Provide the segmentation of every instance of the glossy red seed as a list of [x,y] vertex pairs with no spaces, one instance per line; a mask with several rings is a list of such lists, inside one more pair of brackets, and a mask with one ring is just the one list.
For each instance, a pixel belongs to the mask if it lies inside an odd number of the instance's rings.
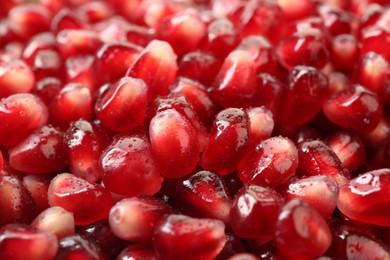
[[126,38],[129,43],[133,43],[134,44],[145,47],[146,46],[155,38],[156,38],[156,34],[155,30],[151,29],[152,28],[142,26],[138,26],[134,24],[132,24],[126,28]]
[[335,179],[338,184],[341,185],[346,182],[349,178],[349,171],[344,167],[339,159],[332,149],[323,142],[319,140],[308,141],[302,142],[298,144],[299,164],[299,168],[304,176],[311,176],[322,175],[324,174],[331,177]]
[[100,82],[114,82],[118,80],[125,75],[128,69],[138,57],[138,56],[142,49],[138,46],[130,43],[120,42],[112,42],[104,45],[97,51],[96,55],[95,72]]
[[108,3],[101,1],[87,1],[86,3],[82,5],[77,8],[77,13],[82,17],[86,17],[86,20],[90,23],[94,23],[105,20],[109,18],[113,15],[113,11],[111,7]]
[[46,209],[50,207],[49,204],[47,196],[48,189],[52,176],[48,175],[26,175],[28,176],[24,176],[22,181],[34,203],[35,207],[36,207],[38,212],[41,212]]
[[316,69],[312,67],[304,66],[296,66],[290,72],[288,78],[288,84],[285,89],[278,119],[280,125],[302,125],[312,120],[321,109],[324,102],[327,96],[328,85],[326,76]]
[[152,152],[151,145],[146,137],[145,133],[140,133],[134,132],[115,136],[111,143],[102,153],[100,157],[100,165],[102,172],[102,177],[104,184],[110,192],[130,197],[141,195],[152,195],[160,190],[163,180],[160,175],[156,160]]
[[156,223],[165,215],[172,213],[172,209],[164,202],[152,197],[148,197],[134,197],[121,200],[110,209],[109,219],[110,227],[113,233],[119,238],[131,241],[146,241],[151,240]]
[[0,99],[7,97],[14,94],[21,93],[26,93],[30,92],[33,88],[35,83],[35,77],[33,72],[31,68],[25,63],[21,60],[17,59],[13,59],[12,61],[6,62],[2,64],[0,62]]
[[79,119],[92,120],[92,109],[93,103],[91,93],[89,89],[80,84],[76,83],[69,83],[62,88],[54,98],[49,107],[50,113],[50,122],[57,126],[63,127],[67,128],[71,122]]
[[95,103],[95,113],[97,117],[102,123],[106,127],[111,130],[119,132],[126,131],[143,124],[146,114],[147,97],[148,87],[143,80],[130,77],[123,77],[109,87],[109,89],[102,94]]
[[353,85],[347,89],[336,94],[326,100],[323,107],[324,113],[329,120],[343,127],[355,130],[361,132],[368,132],[374,129],[378,124],[382,117],[382,107],[378,97],[375,93],[367,89],[360,85]]
[[252,144],[254,145],[258,145],[261,141],[271,137],[272,133],[274,129],[274,119],[271,111],[267,109],[264,107],[254,107],[247,109],[247,113],[250,121],[250,135],[252,140]]
[[308,0],[291,1],[289,0],[277,0],[276,2],[278,3],[287,19],[297,19],[307,17],[314,14],[315,12],[315,7],[314,3]]
[[93,26],[94,31],[96,31],[99,35],[100,39],[105,43],[117,42],[121,42],[126,41],[126,32],[130,24],[126,21],[120,17],[113,16],[113,17],[107,20],[100,22]]
[[56,255],[58,247],[58,242],[56,237],[52,233],[40,231],[27,225],[15,224],[12,224],[1,227],[0,231],[0,259],[19,259],[53,259]]
[[245,107],[250,106],[253,102],[254,96],[256,92],[256,67],[249,52],[241,50],[232,51],[225,60],[220,70],[216,76],[215,80],[210,90],[211,95],[223,108],[234,107]]
[[27,189],[23,186],[22,182],[16,177],[12,176],[0,176],[0,191],[2,195],[0,198],[0,206],[2,213],[0,216],[0,225],[2,226],[11,223],[29,223],[33,219],[36,212],[34,211],[36,210]]
[[324,39],[320,31],[317,29],[310,28],[304,31],[297,32],[288,37],[281,40],[278,44],[276,50],[276,54],[279,62],[287,69],[291,69],[295,66],[302,65],[312,66],[318,69],[323,68],[328,61],[329,54],[325,44]]
[[351,23],[352,23],[350,15],[347,11],[344,11],[336,7],[329,5],[321,5],[318,9],[320,15],[323,21],[325,26],[332,35],[337,36],[335,35],[346,34],[351,33],[352,28],[351,27]]
[[57,236],[58,240],[59,239],[76,234],[75,233],[75,226],[73,214],[60,207],[54,206],[56,207],[51,207],[43,211],[35,218],[31,224],[31,226],[36,228],[42,231],[48,232]]
[[36,35],[30,38],[23,51],[22,57],[26,62],[26,63],[30,65],[32,64],[37,53],[42,50],[57,50],[55,37],[53,33],[49,32],[44,32]]
[[118,255],[116,259],[119,260],[135,259],[152,260],[156,260],[157,256],[152,246],[148,243],[142,243],[138,244],[133,244],[128,246]]
[[64,74],[64,68],[62,60],[58,51],[50,50],[42,50],[37,52],[34,59],[31,67],[35,75],[35,77],[37,81],[50,76],[52,77],[63,78]]
[[145,82],[148,87],[148,100],[149,102],[153,101],[156,97],[168,94],[169,87],[174,81],[178,69],[176,60],[176,56],[171,46],[167,42],[156,40],[152,40],[140,54],[138,58],[129,69],[127,73],[128,76],[141,79]]
[[298,152],[296,147],[292,141],[284,137],[279,136],[277,137],[272,137],[263,141],[249,151],[241,161],[238,167],[239,175],[244,184],[254,184],[269,187],[275,187],[284,183],[294,174],[298,166]]
[[71,123],[69,128],[64,136],[64,140],[67,146],[70,171],[76,176],[91,182],[97,182],[101,177],[101,170],[99,164],[99,157],[103,150],[108,144],[108,139],[101,129],[100,129],[94,124],[82,119]]
[[387,28],[382,28],[378,26],[372,26],[362,30],[361,41],[362,47],[361,51],[361,55],[364,55],[370,52],[374,52],[380,55],[382,55],[388,62],[390,59],[390,51],[385,47],[389,42],[389,37],[390,33]]
[[9,149],[9,160],[10,164],[13,168],[28,174],[42,174],[55,172],[65,168],[67,165],[67,156],[64,143],[63,142],[63,133],[52,126],[44,126],[37,129],[17,145]]
[[276,236],[275,241],[277,247],[283,255],[292,259],[308,259],[322,256],[324,254],[331,244],[332,239],[331,232],[325,220],[316,210],[300,199],[294,199],[289,202],[283,207],[278,219],[276,227]]
[[99,85],[96,79],[95,68],[94,69],[95,57],[92,55],[79,55],[77,56],[73,56],[66,59],[65,64],[65,78],[68,83],[78,83],[86,87],[93,93]]
[[185,258],[190,260],[195,259],[213,259],[222,249],[226,241],[224,230],[225,227],[222,221],[211,219],[197,219],[182,215],[177,215],[171,214],[162,218],[155,228],[153,240],[153,244],[159,258],[160,259]]
[[257,84],[258,92],[256,96],[256,101],[254,102],[254,106],[263,106],[268,109],[272,112],[274,118],[277,118],[278,114],[279,114],[280,106],[282,99],[284,88],[282,84],[276,77],[266,73],[261,73],[257,75]]
[[339,71],[346,72],[351,72],[354,68],[359,58],[360,46],[358,39],[354,36],[350,34],[340,34],[332,39],[332,44],[330,52],[330,59],[334,68]]
[[59,92],[63,86],[63,83],[59,79],[52,77],[47,77],[37,82],[36,83],[32,92],[38,96],[46,105],[50,105],[50,104],[54,98]]
[[360,137],[356,134],[350,131],[342,130],[337,132],[333,133],[326,138],[326,143],[336,154],[345,167],[350,171],[353,171],[364,165],[366,161],[366,150],[363,142]]
[[367,172],[351,180],[340,187],[340,197],[337,205],[340,211],[351,219],[367,223],[383,226],[389,226],[390,224],[388,220],[388,207],[390,202],[388,200],[389,196],[388,195],[389,191],[388,187],[390,182],[390,169],[378,169],[373,171]]
[[[52,31],[56,34],[63,30],[67,30],[69,29],[74,30],[83,29],[86,27],[85,22],[81,16],[76,15],[76,13],[72,11],[73,10],[66,8],[62,8],[64,9],[59,10],[53,18],[52,17],[51,24],[51,31]],[[43,1],[54,1],[52,0],[40,0]]]
[[61,239],[59,242],[58,252],[56,256],[57,259],[86,259],[101,260],[105,259],[103,254],[98,246],[94,243],[84,239],[78,235],[70,236]]
[[111,195],[107,189],[97,184],[89,182],[68,173],[63,173],[56,176],[51,182],[48,192],[48,197],[50,206],[59,206],[74,214],[75,224],[78,225],[86,225],[108,217],[109,211],[113,203]]
[[237,169],[238,163],[248,150],[251,144],[249,124],[249,120],[248,116],[244,110],[236,108],[228,108],[218,113],[213,124],[210,134],[209,141],[201,157],[200,164],[203,169],[214,171],[222,176],[226,175]]
[[304,178],[294,181],[289,184],[287,189],[284,193],[285,201],[289,201],[295,198],[299,198],[303,200],[318,211],[322,215],[325,220],[328,220],[331,216],[336,207],[339,195],[339,188],[337,182],[332,178],[328,176],[322,175],[318,175]]
[[201,171],[188,178],[186,178],[179,182],[176,188],[175,200],[176,204],[182,211],[191,216],[203,218],[213,218],[221,220],[225,222],[229,222],[229,214],[231,203],[227,190],[223,181],[217,174],[207,171]]
[[153,152],[157,160],[161,174],[167,178],[175,178],[187,175],[193,171],[198,163],[199,155],[199,143],[197,139],[196,131],[189,121],[175,109],[168,109],[156,114],[152,119],[149,126],[149,134]]
[[255,238],[260,240],[264,243],[269,241],[274,238],[276,223],[284,201],[280,194],[270,188],[267,188],[255,185],[248,185],[241,189],[235,196],[230,214],[230,220],[232,229],[237,236],[244,238]]

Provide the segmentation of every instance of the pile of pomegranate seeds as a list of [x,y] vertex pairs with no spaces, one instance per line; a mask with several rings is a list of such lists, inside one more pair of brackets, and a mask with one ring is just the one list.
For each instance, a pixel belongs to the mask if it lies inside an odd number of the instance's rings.
[[216,260],[273,260],[390,259],[390,2],[385,0],[67,0],[0,0],[0,259],[59,260],[63,259]]

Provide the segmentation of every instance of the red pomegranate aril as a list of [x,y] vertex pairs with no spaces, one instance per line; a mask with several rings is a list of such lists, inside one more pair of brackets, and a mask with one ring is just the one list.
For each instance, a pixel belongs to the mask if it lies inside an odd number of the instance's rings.
[[148,140],[145,133],[141,132],[141,133],[135,131],[132,133],[122,134],[115,137],[114,138],[111,143],[102,153],[100,157],[100,165],[102,172],[102,177],[105,187],[112,192],[129,197],[140,195],[153,195],[160,190],[163,180],[160,175],[156,160],[153,155],[151,145]]
[[138,57],[139,54],[143,49],[137,45],[129,43],[121,42],[112,42],[104,45],[98,50],[96,54],[95,71],[95,76],[97,76],[100,82],[104,83],[109,82],[114,82],[118,80],[125,75],[128,69]]
[[246,110],[250,121],[250,134],[252,141],[252,145],[256,146],[263,140],[270,138],[274,129],[274,119],[271,111],[264,107],[251,107]]
[[323,142],[319,140],[313,140],[302,142],[298,144],[299,164],[299,168],[303,176],[307,176],[326,175],[335,179],[338,184],[341,185],[348,181],[350,177],[349,172],[344,166],[333,150]]
[[383,56],[387,61],[390,61],[390,51],[386,47],[390,40],[390,33],[387,28],[382,28],[378,26],[372,26],[362,30],[361,41],[362,46],[361,53],[362,56],[369,52],[374,52],[378,54]]
[[36,228],[39,230],[50,233],[56,235],[58,239],[73,235],[75,234],[75,226],[73,214],[60,207],[54,206],[56,207],[51,207],[41,212],[34,220],[31,224],[31,226]]
[[96,23],[105,20],[109,18],[113,15],[113,11],[110,5],[107,3],[103,1],[87,1],[86,3],[82,5],[77,8],[77,13],[82,17],[86,17],[86,20],[90,23]]
[[87,26],[81,16],[78,15],[74,12],[67,8],[62,8],[64,9],[59,10],[53,18],[52,17],[51,24],[51,31],[56,34],[63,30],[81,30],[83,29]]
[[36,209],[30,196],[27,189],[23,185],[21,181],[17,177],[11,176],[0,176],[0,192],[2,195],[0,198],[0,206],[2,213],[0,216],[0,225],[2,226],[11,223],[29,223],[34,217],[36,213]]
[[110,88],[99,97],[95,104],[95,115],[102,123],[106,127],[111,130],[118,132],[127,131],[143,124],[146,116],[147,98],[148,87],[143,80],[131,77],[123,77],[109,87]]
[[157,33],[157,37],[162,39],[170,44],[177,55],[180,56],[188,52],[195,50],[203,38],[206,34],[207,29],[205,23],[201,19],[199,14],[193,10],[189,11],[179,12],[170,16],[164,18],[158,26]]
[[311,16],[311,15],[315,14],[315,3],[309,0],[301,0],[297,1],[285,0],[276,0],[277,3],[280,7],[281,8],[286,19],[296,20]]
[[334,68],[339,71],[346,72],[346,73],[350,72],[354,69],[359,58],[359,54],[361,46],[358,40],[355,36],[348,34],[340,34],[332,39],[332,44],[330,52],[330,59]]
[[314,176],[302,178],[296,181],[291,182],[284,193],[285,201],[289,201],[295,198],[299,198],[303,200],[318,211],[322,216],[327,221],[331,216],[336,207],[339,195],[339,188],[337,182],[332,178],[328,176],[324,175],[317,175],[319,176]]
[[283,95],[284,87],[280,81],[274,76],[270,74],[265,73],[261,73],[257,75],[257,84],[258,92],[256,96],[256,101],[254,105],[257,106],[263,106],[272,112],[274,118],[276,119],[279,113],[281,103]]
[[20,38],[23,40],[28,40],[32,36],[41,32],[49,31],[50,27],[50,20],[52,15],[49,10],[42,6],[37,4],[21,4],[11,9],[8,14],[9,23],[13,32]]
[[128,42],[137,45],[145,47],[146,46],[155,38],[156,38],[156,31],[148,27],[140,26],[134,24],[130,24],[126,29],[126,38]]
[[113,16],[113,17],[107,20],[98,23],[93,26],[93,30],[97,32],[98,33],[100,38],[104,43],[121,42],[125,42],[126,40],[126,31],[128,30],[129,26],[131,26],[129,22],[128,22],[121,17],[115,16]]
[[387,142],[390,132],[390,121],[388,117],[383,117],[375,128],[364,136],[364,142],[368,147],[372,148],[376,148],[381,146]]
[[169,91],[169,87],[174,81],[178,69],[176,60],[176,56],[171,46],[167,42],[156,40],[152,40],[140,54],[138,58],[129,69],[127,73],[128,76],[141,79],[145,82],[148,87],[148,100],[149,102],[153,101],[156,97],[166,95]]
[[140,4],[136,13],[135,14],[139,17],[134,17],[135,22],[138,24],[146,25],[154,30],[158,31],[165,18],[173,16],[181,11],[185,10],[184,9],[185,1],[182,5],[180,2],[170,1],[158,0],[156,1],[144,1]]
[[175,203],[184,212],[190,216],[204,218],[213,218],[221,220],[226,223],[229,222],[229,213],[231,205],[231,201],[229,197],[223,181],[217,174],[207,171],[201,171],[188,178],[181,180],[176,187]]
[[200,162],[200,166],[204,169],[214,171],[222,176],[226,175],[237,169],[238,164],[249,148],[251,144],[250,133],[250,124],[248,115],[244,110],[236,108],[228,108],[218,113],[213,124],[210,134],[208,143],[202,155]]
[[198,81],[207,87],[211,85],[222,64],[221,61],[212,55],[204,52],[197,51],[193,52],[190,52],[183,56],[179,64],[179,68],[178,75],[189,78]]
[[189,216],[171,214],[163,217],[155,227],[153,239],[153,244],[159,259],[171,259],[175,258],[180,259],[186,259],[190,260],[195,259],[213,259],[222,249],[226,242],[225,231],[224,233],[225,226],[222,221],[211,219],[200,219],[188,217]]
[[178,77],[176,82],[172,85],[171,90],[172,94],[180,96],[180,95],[184,96],[189,105],[190,105],[197,116],[206,127],[209,128],[211,127],[213,120],[219,109],[217,105],[213,102],[208,93],[206,89],[203,85],[196,81],[188,78],[182,77]]
[[388,169],[377,169],[366,173],[365,173],[351,180],[340,187],[340,195],[338,203],[338,209],[345,215],[354,220],[381,226],[390,226],[388,208],[390,203],[389,198],[390,170]]
[[352,28],[351,27],[351,19],[349,13],[338,8],[330,5],[321,5],[318,9],[318,11],[323,21],[325,26],[331,34],[332,35],[334,36],[342,34],[346,34],[351,33]]
[[33,63],[32,63],[31,67],[35,75],[37,81],[42,79],[46,77],[52,77],[63,78],[64,72],[63,62],[58,52],[53,50],[41,50],[36,53]]
[[390,65],[389,61],[385,59],[382,55],[377,54],[373,52],[369,52],[362,56],[360,61],[356,67],[354,74],[355,74],[356,81],[371,90],[375,91],[378,95],[379,99],[384,103],[390,103],[390,86],[389,82],[390,78]]
[[157,260],[157,256],[156,253],[153,248],[149,243],[141,243],[139,244],[133,244],[128,246],[118,255],[116,259],[119,260],[137,259],[148,260]]
[[94,243],[87,240],[83,238],[78,235],[70,236],[61,239],[59,242],[58,252],[55,259],[70,259],[74,260],[83,259],[100,260],[104,260],[105,258],[99,247]]
[[291,259],[309,259],[322,256],[327,250],[331,244],[332,238],[331,232],[324,218],[313,208],[308,204],[302,200],[297,198],[290,201],[285,205],[283,207],[278,219],[276,226],[276,235],[275,239],[276,245],[282,254]]
[[325,44],[324,38],[319,30],[313,28],[309,28],[304,31],[303,30],[295,33],[285,38],[280,41],[276,48],[276,53],[278,60],[285,68],[290,69],[294,67],[299,65],[303,65],[312,66],[318,69],[320,69],[324,67],[328,61],[329,54]]
[[63,85],[62,81],[60,79],[53,77],[46,77],[41,80],[36,82],[36,83],[32,92],[38,96],[46,105],[50,105],[50,104],[54,99],[60,91],[62,89]]
[[152,197],[134,197],[121,200],[112,207],[109,216],[109,222],[112,232],[119,238],[131,241],[148,241],[152,238],[155,225],[164,215],[172,213],[172,209],[164,202]]
[[51,181],[48,192],[48,197],[50,206],[59,206],[68,211],[73,213],[76,225],[86,225],[107,218],[113,202],[110,192],[105,188],[97,184],[92,183],[68,173],[63,173],[58,175]]
[[354,85],[328,98],[325,102],[323,108],[324,113],[328,119],[334,123],[343,127],[355,130],[359,132],[366,133],[374,129],[378,124],[383,116],[382,113],[383,113],[381,104],[377,94],[367,89],[360,85]]
[[26,62],[26,63],[30,65],[34,63],[33,62],[37,53],[42,50],[57,50],[55,36],[50,32],[44,32],[36,35],[31,38],[26,45],[23,51],[22,57]]
[[28,174],[42,174],[55,172],[65,168],[67,165],[67,156],[64,143],[63,142],[63,133],[52,126],[44,126],[35,130],[21,142],[9,149],[9,161],[11,166],[15,169]]
[[41,212],[46,209],[50,207],[47,196],[47,194],[50,182],[52,178],[52,176],[48,175],[27,175],[25,176],[24,176],[22,181],[30,196],[31,197],[38,212]]
[[366,161],[366,150],[363,142],[360,137],[356,134],[350,131],[346,130],[340,130],[342,131],[335,132],[327,136],[326,140],[326,144],[334,151],[344,166],[346,168],[350,171],[353,171],[364,165]]
[[235,196],[230,214],[230,221],[232,229],[236,235],[242,238],[254,238],[259,239],[264,243],[272,240],[274,237],[277,219],[284,203],[284,201],[280,194],[272,189],[255,185],[249,185],[242,188]]
[[39,259],[46,260],[53,259],[56,255],[58,247],[58,242],[56,236],[49,232],[40,231],[28,225],[16,224],[4,225],[0,230],[0,259],[13,259],[17,260],[28,259]]
[[249,52],[241,50],[235,50],[228,55],[216,77],[212,86],[210,89],[211,96],[224,108],[235,107],[247,107],[254,103],[254,96],[256,92],[256,69],[255,64]]
[[263,141],[255,147],[250,150],[241,161],[238,167],[239,174],[238,175],[244,184],[252,184],[269,187],[275,187],[284,183],[294,174],[298,166],[298,152],[296,147],[292,141],[284,137],[279,136],[277,137],[272,137]]
[[71,56],[79,55],[94,54],[103,44],[102,40],[100,39],[98,34],[90,30],[76,29],[66,29],[59,32],[56,37],[57,44],[62,57],[65,59]]
[[327,96],[328,88],[328,84],[326,76],[316,69],[312,67],[304,66],[296,66],[290,72],[288,78],[288,84],[285,89],[281,107],[279,112],[278,123],[282,125],[302,125],[312,120],[321,109],[324,102]]
[[208,25],[207,30],[206,36],[203,40],[201,44],[201,49],[206,52],[213,54],[216,58],[224,58],[235,48],[238,43],[238,33],[233,23],[225,18],[218,18]]
[[76,55],[78,56],[73,56],[66,59],[65,64],[65,75],[67,83],[78,83],[86,87],[93,93],[94,93],[96,89],[99,85],[96,81],[96,74],[94,66],[95,62],[95,57],[92,55]]
[[196,131],[189,120],[175,109],[167,109],[156,114],[152,119],[149,126],[150,141],[152,146],[152,150],[159,166],[159,169],[162,175],[167,178],[177,178],[188,174],[195,170],[199,157],[199,144]]
[[26,93],[30,92],[33,88],[35,83],[35,78],[34,74],[32,70],[26,63],[18,59],[14,59],[10,61],[3,63],[0,62],[0,99],[7,97],[14,94],[21,93]]
[[94,124],[82,119],[71,123],[69,128],[64,136],[66,145],[67,145],[69,165],[70,170],[75,176],[80,177],[90,182],[97,182],[101,177],[101,170],[99,164],[99,158],[102,151],[108,144],[108,137]]

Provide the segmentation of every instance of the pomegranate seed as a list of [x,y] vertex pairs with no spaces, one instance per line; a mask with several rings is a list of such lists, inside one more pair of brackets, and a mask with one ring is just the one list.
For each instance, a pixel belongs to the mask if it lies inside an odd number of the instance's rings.
[[42,231],[48,232],[57,236],[58,240],[59,239],[76,234],[75,233],[75,227],[73,214],[60,207],[50,207],[39,214],[34,220],[31,224],[31,226],[36,228]]
[[241,189],[235,196],[230,214],[230,220],[232,229],[237,236],[245,238],[254,238],[259,239],[263,242],[271,241],[274,237],[277,219],[278,217],[284,202],[283,198],[276,192],[272,189],[254,185],[248,185]]
[[287,201],[289,201],[295,198],[299,198],[303,200],[318,211],[326,220],[330,218],[334,210],[335,210],[339,194],[339,188],[337,182],[332,178],[328,176],[322,175],[313,176],[300,179],[289,184],[284,196]]
[[316,29],[309,28],[304,31],[297,32],[284,39],[280,41],[276,49],[276,54],[279,62],[287,69],[291,69],[295,66],[299,65],[303,65],[312,66],[318,69],[323,68],[328,61],[329,54],[325,44],[324,39],[320,31]]
[[390,59],[390,51],[385,47],[388,43],[390,39],[388,39],[390,34],[390,33],[387,28],[382,28],[378,26],[372,26],[362,30],[361,41],[362,47],[361,51],[361,55],[364,55],[370,52],[374,52],[380,55],[382,55],[388,62]]
[[278,120],[280,124],[295,125],[302,125],[312,120],[321,109],[324,102],[327,96],[327,90],[328,90],[326,77],[319,71],[313,67],[303,66],[296,66],[290,72],[288,78],[288,84],[285,89],[279,116]]
[[324,174],[335,179],[338,184],[341,185],[345,183],[349,178],[349,171],[344,167],[342,163],[332,149],[323,142],[319,140],[315,140],[298,143],[299,167],[302,172],[304,176],[313,176],[320,175]]
[[34,74],[31,68],[25,63],[21,60],[17,59],[13,59],[12,61],[6,62],[2,64],[0,62],[0,86],[1,84],[0,93],[0,99],[7,97],[14,94],[21,93],[26,93],[30,92],[33,88],[35,83],[35,79]]
[[58,94],[62,88],[63,84],[60,79],[52,77],[46,77],[41,80],[37,82],[36,83],[32,93],[34,93],[47,105],[49,105]]
[[363,142],[359,136],[350,131],[345,130],[341,130],[330,135],[326,138],[326,142],[329,147],[334,151],[344,166],[346,168],[350,171],[354,171],[360,167],[365,163],[366,159],[366,151]]
[[176,188],[176,199],[175,201],[178,207],[184,212],[191,216],[205,218],[212,218],[219,219],[225,222],[229,222],[229,213],[231,205],[231,202],[223,181],[217,174],[207,171],[201,171],[188,178],[186,178],[179,182]]
[[148,87],[148,102],[153,101],[156,97],[168,94],[169,85],[174,81],[177,71],[177,67],[176,56],[171,46],[166,42],[157,40],[153,40],[147,45],[138,58],[128,70],[127,75],[144,80],[144,81]]
[[[51,31],[52,31],[56,34],[63,30],[75,30],[84,29],[86,26],[84,20],[74,12],[69,9],[65,8],[64,8],[60,10],[59,10],[56,15],[52,18],[51,23]],[[44,0],[47,1],[51,1],[49,0]]]
[[127,28],[126,33],[126,38],[128,42],[134,44],[145,47],[146,46],[156,37],[156,32],[152,29],[148,27],[140,26],[132,24]]
[[49,50],[41,50],[36,53],[34,60],[32,64],[32,69],[35,75],[36,80],[40,80],[44,78],[49,76],[53,77],[62,78],[64,73],[63,63],[59,53],[57,51]]
[[387,206],[389,205],[388,196],[386,196],[390,179],[390,169],[378,169],[373,171],[367,172],[351,180],[340,188],[340,197],[337,205],[340,211],[347,216],[352,219],[363,222],[383,226],[389,226]]
[[228,108],[218,113],[211,129],[209,141],[201,157],[200,164],[203,169],[214,171],[223,176],[233,172],[237,167],[240,160],[244,156],[251,144],[250,136],[249,121],[248,115],[242,109]]
[[287,19],[297,19],[307,17],[314,14],[315,12],[315,6],[313,2],[308,0],[290,1],[292,0],[277,0],[277,3],[283,11],[283,12]]
[[336,7],[329,5],[321,5],[318,9],[320,15],[323,21],[325,26],[332,35],[337,36],[335,35],[346,34],[351,33],[352,28],[351,27],[351,19],[348,12],[343,11],[340,9]]
[[56,255],[58,247],[58,241],[54,234],[47,232],[40,231],[28,225],[16,224],[12,224],[1,227],[0,231],[0,259],[53,259]]
[[94,243],[84,239],[78,235],[70,236],[63,238],[59,241],[59,245],[58,252],[56,256],[57,259],[86,259],[103,260],[104,256],[100,249]]
[[24,48],[22,56],[26,63],[30,65],[33,64],[35,57],[39,51],[46,50],[52,50],[56,51],[57,50],[55,37],[52,33],[48,32],[44,32],[36,35],[31,38]]
[[32,36],[41,32],[49,31],[50,26],[51,12],[44,7],[40,5],[34,4],[21,4],[11,9],[8,14],[9,23],[13,32],[19,37],[23,40],[27,40]]
[[121,42],[125,42],[126,40],[126,33],[129,28],[131,25],[126,21],[120,17],[114,16],[113,17],[107,20],[98,23],[93,26],[94,31],[96,31],[99,35],[100,39],[105,43]]
[[355,130],[361,132],[368,132],[374,129],[378,124],[382,117],[382,107],[378,97],[375,93],[367,89],[360,85],[355,85],[334,95],[326,100],[323,107],[323,110],[327,118],[331,121],[343,127]]
[[46,209],[50,207],[47,196],[47,194],[50,182],[52,178],[52,176],[48,175],[28,175],[23,177],[23,185],[24,185],[33,201],[38,212],[41,212]]
[[113,11],[108,3],[101,1],[87,1],[86,3],[80,6],[77,10],[81,17],[86,17],[86,20],[90,23],[96,23],[105,20],[109,18],[113,15]]
[[[2,226],[11,223],[29,223],[34,217],[35,212],[35,208],[27,189],[23,185],[21,181],[17,177],[11,176],[0,176],[0,191],[2,195],[0,198],[0,208],[2,209],[2,213],[0,216],[0,225]],[[1,255],[2,250],[0,250]]]
[[80,177],[90,182],[97,182],[101,177],[101,172],[99,164],[99,158],[101,153],[108,143],[107,137],[104,134],[96,125],[85,120],[82,119],[71,123],[64,137],[68,149],[69,167],[71,171],[75,176]]
[[156,260],[157,256],[152,246],[148,243],[141,243],[139,244],[134,244],[130,245],[123,250],[118,256],[116,259],[118,260],[135,259],[152,260]]
[[142,49],[138,46],[129,43],[116,42],[112,43],[108,43],[104,45],[97,51],[96,56],[95,71],[96,75],[99,79],[99,82],[114,82],[118,80],[125,75],[128,69],[138,57],[138,56]]
[[86,225],[108,217],[109,211],[113,203],[111,195],[106,189],[97,184],[92,183],[67,173],[63,173],[56,176],[51,182],[48,192],[48,198],[51,206],[59,206],[68,211],[73,213],[76,225]]
[[77,56],[73,56],[65,60],[66,74],[66,81],[70,83],[78,83],[88,88],[92,93],[96,91],[97,85],[94,67],[95,61],[95,57],[92,55],[81,55]]
[[102,171],[102,177],[104,184],[111,192],[130,197],[140,195],[152,195],[159,191],[161,187],[163,179],[161,178],[156,161],[152,153],[152,149],[145,133],[138,133],[135,131],[132,133],[122,134],[115,137],[114,138],[111,143],[103,152],[100,157],[100,164]]
[[330,59],[335,69],[339,71],[347,72],[351,72],[354,68],[358,60],[359,56],[360,48],[360,44],[354,35],[346,34],[340,34],[332,39],[332,44],[330,54]]
[[255,106],[263,106],[268,109],[272,112],[274,118],[278,117],[280,105],[282,100],[283,90],[284,88],[281,82],[273,76],[269,74],[265,73],[260,73],[257,77],[257,83],[259,91],[256,98]]
[[132,241],[146,241],[151,239],[153,235],[153,231],[156,224],[164,215],[172,213],[171,209],[167,204],[152,197],[134,197],[132,198],[128,198],[120,201],[112,207],[109,216],[109,221],[112,232],[121,239]]
[[332,238],[331,232],[325,220],[316,210],[300,199],[294,199],[284,205],[278,219],[276,226],[276,235],[275,242],[277,247],[283,255],[293,259],[313,258],[322,256],[324,254],[331,244]]
[[189,259],[213,259],[222,249],[226,241],[224,230],[225,227],[222,221],[211,219],[197,219],[182,215],[176,215],[172,214],[164,217],[157,224],[154,231],[153,241],[154,247],[160,259],[184,258]]
[[284,183],[294,174],[298,166],[298,152],[296,147],[292,141],[287,138],[281,137],[279,136],[270,138],[263,141],[244,156],[238,167],[239,175],[244,184],[254,184],[269,187],[275,187]]
[[67,156],[64,143],[63,142],[63,133],[52,126],[44,126],[34,131],[25,139],[15,146],[9,149],[9,159],[10,165],[15,169],[30,174],[42,174],[55,172],[64,169],[67,165]]
[[95,113],[97,117],[102,123],[107,128],[117,132],[126,131],[138,126],[142,125],[146,116],[147,96],[148,87],[143,80],[130,77],[123,77],[115,83],[104,93],[98,99],[95,104]]

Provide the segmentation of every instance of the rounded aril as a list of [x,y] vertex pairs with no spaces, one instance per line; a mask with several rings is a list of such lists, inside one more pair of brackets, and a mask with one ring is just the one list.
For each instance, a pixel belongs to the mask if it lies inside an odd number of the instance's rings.
[[68,211],[73,213],[76,226],[77,225],[86,225],[107,218],[113,202],[110,192],[106,189],[98,184],[92,183],[68,173],[63,173],[58,175],[51,181],[48,192],[48,197],[50,206],[59,206]]
[[39,50],[36,54],[31,67],[35,75],[35,79],[38,81],[46,77],[52,77],[63,78],[64,72],[63,62],[58,51],[52,50]]
[[113,206],[110,211],[109,217],[108,217],[111,230],[118,237],[130,241],[148,241],[152,238],[155,225],[164,215],[172,213],[172,209],[164,202],[152,197],[143,196],[145,197],[137,197],[127,198],[120,201]]
[[331,35],[336,36],[342,34],[347,34],[352,32],[351,23],[352,23],[351,18],[349,13],[338,8],[330,5],[321,5],[318,9],[320,15],[323,21],[325,26],[331,34]]
[[26,63],[21,60],[17,59],[12,59],[14,60],[0,64],[0,99],[5,98],[13,94],[22,93],[26,93],[30,92],[33,88],[35,83],[35,78],[34,74],[32,70]]
[[78,83],[89,89],[93,93],[99,85],[96,81],[95,74],[96,73],[94,69],[95,57],[89,54],[87,55],[79,55],[70,57],[65,60],[65,74],[66,82],[73,83]]
[[[54,16],[51,21],[51,31],[56,34],[63,30],[77,30],[84,29],[86,26],[84,17],[78,16],[77,15],[74,11],[70,9],[65,7],[57,12]],[[55,1],[53,0],[39,0],[42,1]],[[55,0],[58,1],[66,1],[64,0]]]
[[287,18],[292,20],[310,16],[314,14],[315,12],[315,7],[313,2],[309,0],[300,0],[296,1],[288,0],[276,0],[277,4],[279,5],[283,12],[286,17]]
[[37,82],[36,83],[32,92],[42,100],[45,104],[49,106],[51,102],[54,98],[59,92],[62,89],[63,85],[62,81],[60,79],[52,77],[46,77],[41,80]]
[[336,70],[348,73],[349,72],[353,71],[357,62],[359,58],[360,47],[361,47],[359,42],[357,38],[353,35],[349,34],[340,34],[332,39],[332,44],[330,52],[330,59],[333,65]]
[[126,38],[129,43],[135,44],[144,47],[148,45],[156,36],[156,34],[155,30],[148,27],[140,26],[133,24],[129,25],[131,26],[127,26],[126,31]]
[[87,1],[86,3],[82,5],[77,8],[77,13],[82,17],[86,17],[86,20],[90,23],[96,23],[102,21],[103,21],[109,18],[113,15],[113,11],[111,7],[108,3],[101,1]]

